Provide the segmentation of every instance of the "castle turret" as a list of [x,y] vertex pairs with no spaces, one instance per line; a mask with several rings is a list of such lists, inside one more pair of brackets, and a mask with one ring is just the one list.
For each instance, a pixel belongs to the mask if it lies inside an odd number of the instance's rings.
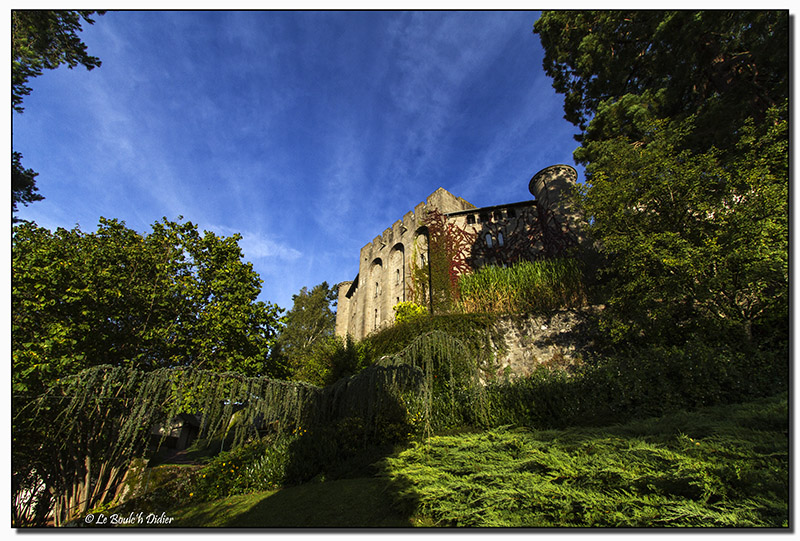
[[557,232],[572,237],[573,241],[578,244],[583,243],[583,237],[581,223],[582,219],[576,208],[572,197],[577,187],[577,171],[571,166],[560,164],[550,166],[536,173],[529,183],[529,190],[536,199],[541,213],[541,217],[548,227]]

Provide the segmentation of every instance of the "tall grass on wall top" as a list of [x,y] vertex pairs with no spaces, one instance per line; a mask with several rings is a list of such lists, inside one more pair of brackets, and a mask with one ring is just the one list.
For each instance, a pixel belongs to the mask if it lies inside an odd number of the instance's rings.
[[511,267],[486,266],[474,273],[462,275],[459,280],[460,308],[467,313],[539,313],[564,308],[572,308],[582,306],[586,301],[585,283],[579,262],[574,259],[563,258],[530,262],[526,261],[520,262]]

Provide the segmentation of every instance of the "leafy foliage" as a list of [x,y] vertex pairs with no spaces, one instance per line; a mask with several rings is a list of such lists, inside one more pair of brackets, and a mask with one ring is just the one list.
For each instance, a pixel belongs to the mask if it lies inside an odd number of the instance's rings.
[[490,416],[489,426],[522,425],[544,428],[563,428],[573,426],[597,426],[639,418],[669,414],[682,409],[693,410],[702,407],[738,403],[788,390],[788,349],[782,352],[743,352],[734,348],[691,341],[683,346],[651,346],[639,349],[627,348],[612,355],[607,354],[598,359],[589,359],[574,373],[541,367],[528,376],[505,381],[494,382],[485,388]]
[[66,63],[71,69],[80,64],[90,70],[101,65],[101,60],[86,53],[86,46],[76,34],[81,30],[81,19],[91,25],[95,22],[91,18],[95,11],[58,11],[14,10],[12,14],[12,107],[18,112],[22,112],[21,104],[24,96],[30,94],[31,90],[27,85],[29,79],[40,75],[44,69],[54,69]]
[[576,160],[586,165],[586,187],[581,200],[592,235],[605,259],[607,312],[603,322],[613,344],[646,343],[676,344],[697,336],[724,343],[733,340],[762,347],[776,347],[788,337],[788,51],[788,11],[691,11],[577,12],[546,12],[534,26],[545,49],[544,67],[557,91],[565,95],[565,117],[580,128],[581,147],[574,152]]
[[223,238],[206,231],[201,235],[193,223],[156,222],[150,234],[144,237],[116,220],[101,219],[97,232],[85,233],[79,229],[50,231],[29,222],[15,227],[12,242],[12,380],[15,391],[38,392],[59,379],[93,365],[107,364],[149,370],[166,366],[191,366],[222,371],[235,370],[248,375],[270,374],[274,368],[265,363],[279,323],[280,308],[257,300],[261,282],[249,263],[243,263],[237,236]]
[[[302,383],[198,370],[162,368],[149,372],[122,367],[102,366],[91,368],[51,386],[46,393],[20,406],[14,413],[14,450],[12,476],[18,504],[14,522],[20,525],[40,520],[45,514],[35,507],[53,508],[57,526],[93,508],[113,500],[129,463],[146,452],[151,427],[189,411],[201,417],[200,440],[219,441],[240,458],[233,462],[263,472],[272,467],[273,480],[283,472],[284,480],[301,482],[338,465],[357,448],[367,447],[373,442],[395,442],[410,434],[408,401],[414,402],[416,415],[424,407],[424,426],[416,420],[418,428],[430,430],[434,394],[444,394],[452,405],[461,392],[477,397],[471,403],[482,408],[477,370],[459,341],[439,332],[420,337],[395,355],[324,388]],[[279,442],[283,436],[300,438],[290,444],[293,460],[283,466],[279,455],[264,459],[256,443],[254,449],[236,451],[243,444],[272,434]],[[212,496],[250,487],[245,481],[222,481],[213,466],[235,455],[226,455],[210,466],[211,483],[202,490]],[[32,500],[27,491],[33,483],[41,483],[43,494],[52,494],[52,499]],[[472,409],[472,417],[485,416],[484,409]]]
[[393,307],[395,314],[395,323],[402,323],[410,321],[427,314],[428,312],[427,308],[411,301],[408,301],[399,303]]
[[275,364],[286,366],[287,372],[295,379],[307,381],[321,385],[327,383],[326,359],[337,346],[334,338],[336,314],[331,307],[337,302],[336,290],[324,282],[313,287],[310,292],[305,286],[297,295],[293,295],[293,306],[284,319],[285,325],[281,330],[277,338],[273,356]]
[[494,325],[496,318],[494,314],[440,314],[432,316],[417,318],[385,328],[366,337],[362,343],[372,363],[387,355],[396,355],[420,337],[436,331],[450,336],[461,342],[467,350],[467,355],[481,366],[491,364],[494,360],[493,347],[502,347],[505,343]]
[[38,193],[38,189],[35,184],[37,173],[31,169],[27,169],[23,167],[21,162],[22,156],[19,152],[13,151],[12,156],[11,185],[12,193],[12,221],[17,223],[18,219],[13,214],[17,209],[17,204],[22,204],[26,205],[32,202],[42,200],[43,196]]
[[674,11],[670,10],[624,11],[545,11],[533,27],[545,50],[543,66],[557,92],[565,95],[565,118],[580,128],[582,147],[575,157],[581,162],[590,163],[604,154],[603,149],[592,147],[591,142],[624,137],[629,141],[646,141],[649,128],[655,120],[666,119],[680,123],[694,114],[697,128],[681,148],[704,152],[712,148],[729,149],[745,119],[752,118],[758,123],[764,119],[768,109],[781,103],[788,95],[789,70],[788,54],[789,48],[788,11]]
[[713,329],[723,333],[723,339],[751,342],[755,331],[760,340],[774,335],[788,337],[788,172],[787,121],[772,110],[769,123],[757,129],[750,123],[743,128],[737,158],[723,165],[718,151],[696,154],[677,150],[677,144],[691,128],[676,133],[666,126],[654,126],[651,143],[639,149],[622,141],[605,142],[606,157],[592,164],[592,186],[587,190],[584,202],[587,213],[593,217],[592,233],[601,240],[607,259],[609,307],[605,324],[612,338],[628,342],[641,333],[641,340],[678,341],[689,334]]
[[[202,416],[200,438],[220,438],[235,447],[257,435],[259,429],[291,430],[316,413],[307,408],[320,389],[310,385],[260,378],[248,378],[236,373],[218,373],[198,370],[162,368],[149,372],[122,367],[97,366],[83,371],[52,386],[43,394],[28,401],[17,400],[13,421],[14,450],[12,464],[12,480],[15,496],[21,496],[33,478],[42,484],[54,501],[43,499],[39,505],[46,507],[52,504],[56,526],[65,523],[80,513],[113,500],[130,462],[145,453],[149,443],[151,428],[176,417],[179,413],[192,412]],[[31,518],[18,512],[19,526]],[[30,505],[23,497],[19,507]]]
[[787,403],[785,395],[735,408],[725,408],[644,421],[635,424],[588,430],[542,431],[502,428],[480,433],[434,437],[382,462],[386,475],[402,488],[398,499],[439,526],[486,527],[686,527],[788,527],[788,444]]
[[427,305],[431,314],[445,314],[453,309],[458,298],[457,280],[460,274],[468,272],[470,268],[466,258],[466,248],[472,241],[465,232],[447,221],[447,217],[437,209],[427,209],[424,220],[427,244],[425,258],[422,264],[418,263],[417,251],[422,248],[415,245],[410,267],[410,292],[414,303],[423,306]]
[[370,363],[367,345],[361,342],[355,342],[349,335],[344,339],[338,336],[330,336],[313,346],[309,352],[302,358],[302,364],[298,363],[292,377],[295,381],[302,381],[321,386],[330,385],[342,378],[353,375],[367,367]]
[[226,451],[216,456],[193,476],[188,488],[189,497],[192,502],[210,501],[237,494],[242,494],[270,490],[284,485],[286,477],[286,471],[289,460],[289,446],[301,430],[298,426],[293,435],[273,434],[257,439],[230,451]]

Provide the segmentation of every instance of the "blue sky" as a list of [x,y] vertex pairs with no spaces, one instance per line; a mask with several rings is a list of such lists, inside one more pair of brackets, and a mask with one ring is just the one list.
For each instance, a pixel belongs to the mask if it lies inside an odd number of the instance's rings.
[[36,184],[46,199],[21,208],[18,216],[48,228],[80,226],[83,231],[94,231],[101,216],[125,221],[127,226],[145,234],[160,218],[183,218],[219,235],[243,234],[240,246],[264,282],[260,299],[290,309],[292,296],[303,287],[354,279],[360,249],[440,186],[480,207],[531,199],[527,181],[541,168],[558,163],[573,164],[576,128],[563,119],[563,101],[541,69],[543,52],[533,28],[537,12],[198,12],[108,12],[80,34],[90,53],[100,58],[103,66],[94,70],[59,68],[32,80],[24,114],[12,114],[13,148],[23,154],[23,165],[40,173]]

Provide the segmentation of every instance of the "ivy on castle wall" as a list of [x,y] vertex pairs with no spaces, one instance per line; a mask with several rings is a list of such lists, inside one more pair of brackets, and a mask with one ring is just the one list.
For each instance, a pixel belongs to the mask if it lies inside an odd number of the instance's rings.
[[422,305],[427,305],[433,314],[447,313],[452,309],[458,298],[458,278],[461,274],[469,272],[472,267],[469,257],[469,247],[475,243],[476,235],[456,226],[447,220],[447,216],[437,209],[429,209],[424,221],[428,231],[428,244],[425,264],[420,265],[416,245],[411,267],[411,280],[410,289],[415,303]]

